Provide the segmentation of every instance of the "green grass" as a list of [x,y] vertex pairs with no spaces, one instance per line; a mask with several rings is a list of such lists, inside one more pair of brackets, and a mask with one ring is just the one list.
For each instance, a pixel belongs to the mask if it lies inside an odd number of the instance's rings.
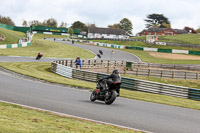
[[26,108],[15,105],[0,102],[0,133],[87,133],[91,132],[96,133],[140,133],[142,132],[131,130],[125,129],[113,126],[97,123],[92,122],[84,120],[82,120],[70,117],[66,117],[57,115],[50,113]]
[[10,55],[21,56],[31,56],[35,57],[36,56],[38,52],[42,52],[44,56],[45,57],[49,57],[66,58],[76,58],[74,57],[79,56],[82,58],[94,58],[95,56],[94,54],[89,51],[76,47],[69,45],[64,44],[56,42],[39,39],[33,39],[32,41],[32,45],[27,47],[16,48],[4,49],[0,49],[0,55],[6,56]]
[[0,34],[4,35],[6,38],[6,40],[4,41],[0,41],[0,44],[13,44],[18,43],[19,38],[21,38],[25,37],[25,33],[21,32],[20,32],[9,30],[4,29],[0,28]]
[[[169,42],[182,43],[191,44],[195,44],[199,45],[200,43],[200,34],[180,34],[178,35],[171,36],[167,35],[159,35],[158,40],[159,41]],[[146,36],[138,36],[136,37],[131,37],[134,39],[146,40]]]
[[35,34],[33,38],[34,39],[38,39],[51,38],[67,38],[68,36],[61,35],[57,35],[43,34]]
[[181,35],[169,36],[159,36],[159,40],[158,41],[174,42],[179,43],[194,44],[200,45],[200,34],[179,34]]
[[[8,63],[0,63],[0,67],[1,66],[12,71],[33,77],[45,80],[49,82],[53,82],[67,85],[80,87],[81,88],[87,88],[93,90],[96,86],[96,84],[91,82],[82,81],[73,79],[66,78],[51,72],[50,69],[50,63],[12,63],[6,62]],[[127,90],[121,89],[121,95],[122,97],[126,97],[132,99],[141,100],[151,102],[176,106],[188,108],[196,109],[200,110],[200,102],[192,100],[179,98],[167,96],[154,94],[140,92]],[[186,80],[180,80],[178,84],[178,85],[182,83],[186,82]],[[173,82],[174,85],[177,85],[176,82]]]

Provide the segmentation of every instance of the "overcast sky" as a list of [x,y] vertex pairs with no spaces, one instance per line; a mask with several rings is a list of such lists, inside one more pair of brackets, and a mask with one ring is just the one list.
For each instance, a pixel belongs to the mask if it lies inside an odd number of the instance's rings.
[[118,23],[122,19],[126,17],[132,22],[133,26],[133,35],[141,31],[145,28],[145,23],[144,19],[146,19],[147,15],[153,13],[162,14],[170,20],[172,28],[183,29],[186,25],[195,29],[200,28],[200,0],[0,0],[0,15],[4,16],[8,16],[14,21],[17,26],[22,26],[23,20],[29,21],[34,20],[38,20],[42,22],[47,19],[52,17],[56,19],[59,25],[63,21],[71,25],[75,21],[80,21],[84,23],[95,23],[97,27],[106,27],[111,24]]

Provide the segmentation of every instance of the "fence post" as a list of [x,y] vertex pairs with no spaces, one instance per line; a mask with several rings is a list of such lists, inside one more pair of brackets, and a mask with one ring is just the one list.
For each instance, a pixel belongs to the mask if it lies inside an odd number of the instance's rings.
[[68,60],[66,60],[66,62],[65,66],[69,65],[68,64]]
[[185,72],[185,79],[187,79],[187,72]]
[[110,61],[108,61],[107,67],[107,71],[108,75],[109,73],[110,69],[109,71],[110,67]]
[[90,61],[92,60],[88,60],[88,65],[89,67],[87,68],[90,68]]
[[82,60],[82,68],[86,68],[85,65],[85,60]]
[[71,60],[70,63],[70,67],[74,67],[73,66],[72,63],[73,65],[73,60]]
[[149,69],[148,74],[149,77],[151,74],[151,69]]
[[197,72],[196,75],[196,80],[199,80],[199,72]]
[[96,64],[97,64],[96,60],[94,60],[94,68],[96,68]]
[[126,75],[126,71],[127,69],[125,65],[124,70],[124,75]]
[[163,77],[163,71],[161,69],[161,77]]
[[175,72],[173,71],[172,76],[173,80],[175,77]]
[[138,76],[138,67],[136,70],[136,76]]

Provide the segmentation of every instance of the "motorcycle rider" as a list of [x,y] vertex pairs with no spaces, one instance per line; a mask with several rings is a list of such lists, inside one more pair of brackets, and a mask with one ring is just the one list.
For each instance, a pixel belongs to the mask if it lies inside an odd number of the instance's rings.
[[40,60],[41,57],[42,59],[43,53],[41,52],[39,52],[36,58],[36,60]]
[[[112,74],[105,78],[104,78],[100,80],[106,79],[105,82],[105,84],[107,84],[109,88],[114,82],[118,82],[121,83],[121,78],[118,70],[116,69],[114,70],[113,70]],[[118,89],[115,91],[119,94],[116,95],[119,96],[120,92],[120,89]],[[106,87],[105,89],[107,89]],[[110,79],[112,80],[109,80]]]

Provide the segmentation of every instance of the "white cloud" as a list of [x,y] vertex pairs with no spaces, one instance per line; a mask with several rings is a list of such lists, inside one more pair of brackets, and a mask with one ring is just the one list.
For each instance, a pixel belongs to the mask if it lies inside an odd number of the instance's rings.
[[107,27],[107,25],[117,23],[125,17],[129,18],[133,24],[133,34],[139,32],[145,28],[145,24],[144,20],[148,14],[157,13],[162,14],[169,19],[173,28],[178,28],[182,29],[185,26],[189,26],[194,28],[198,28],[200,26],[199,22],[200,14],[199,15],[200,10],[199,6],[200,2],[199,0],[163,0],[122,0],[75,0],[57,0],[53,1],[49,0],[0,0],[0,15],[7,16],[11,17],[17,25],[21,26],[23,20],[31,21],[32,20],[37,20],[42,21],[52,17],[56,19],[60,23],[63,21],[70,24],[77,20],[81,21],[85,23],[94,23],[100,27]]

